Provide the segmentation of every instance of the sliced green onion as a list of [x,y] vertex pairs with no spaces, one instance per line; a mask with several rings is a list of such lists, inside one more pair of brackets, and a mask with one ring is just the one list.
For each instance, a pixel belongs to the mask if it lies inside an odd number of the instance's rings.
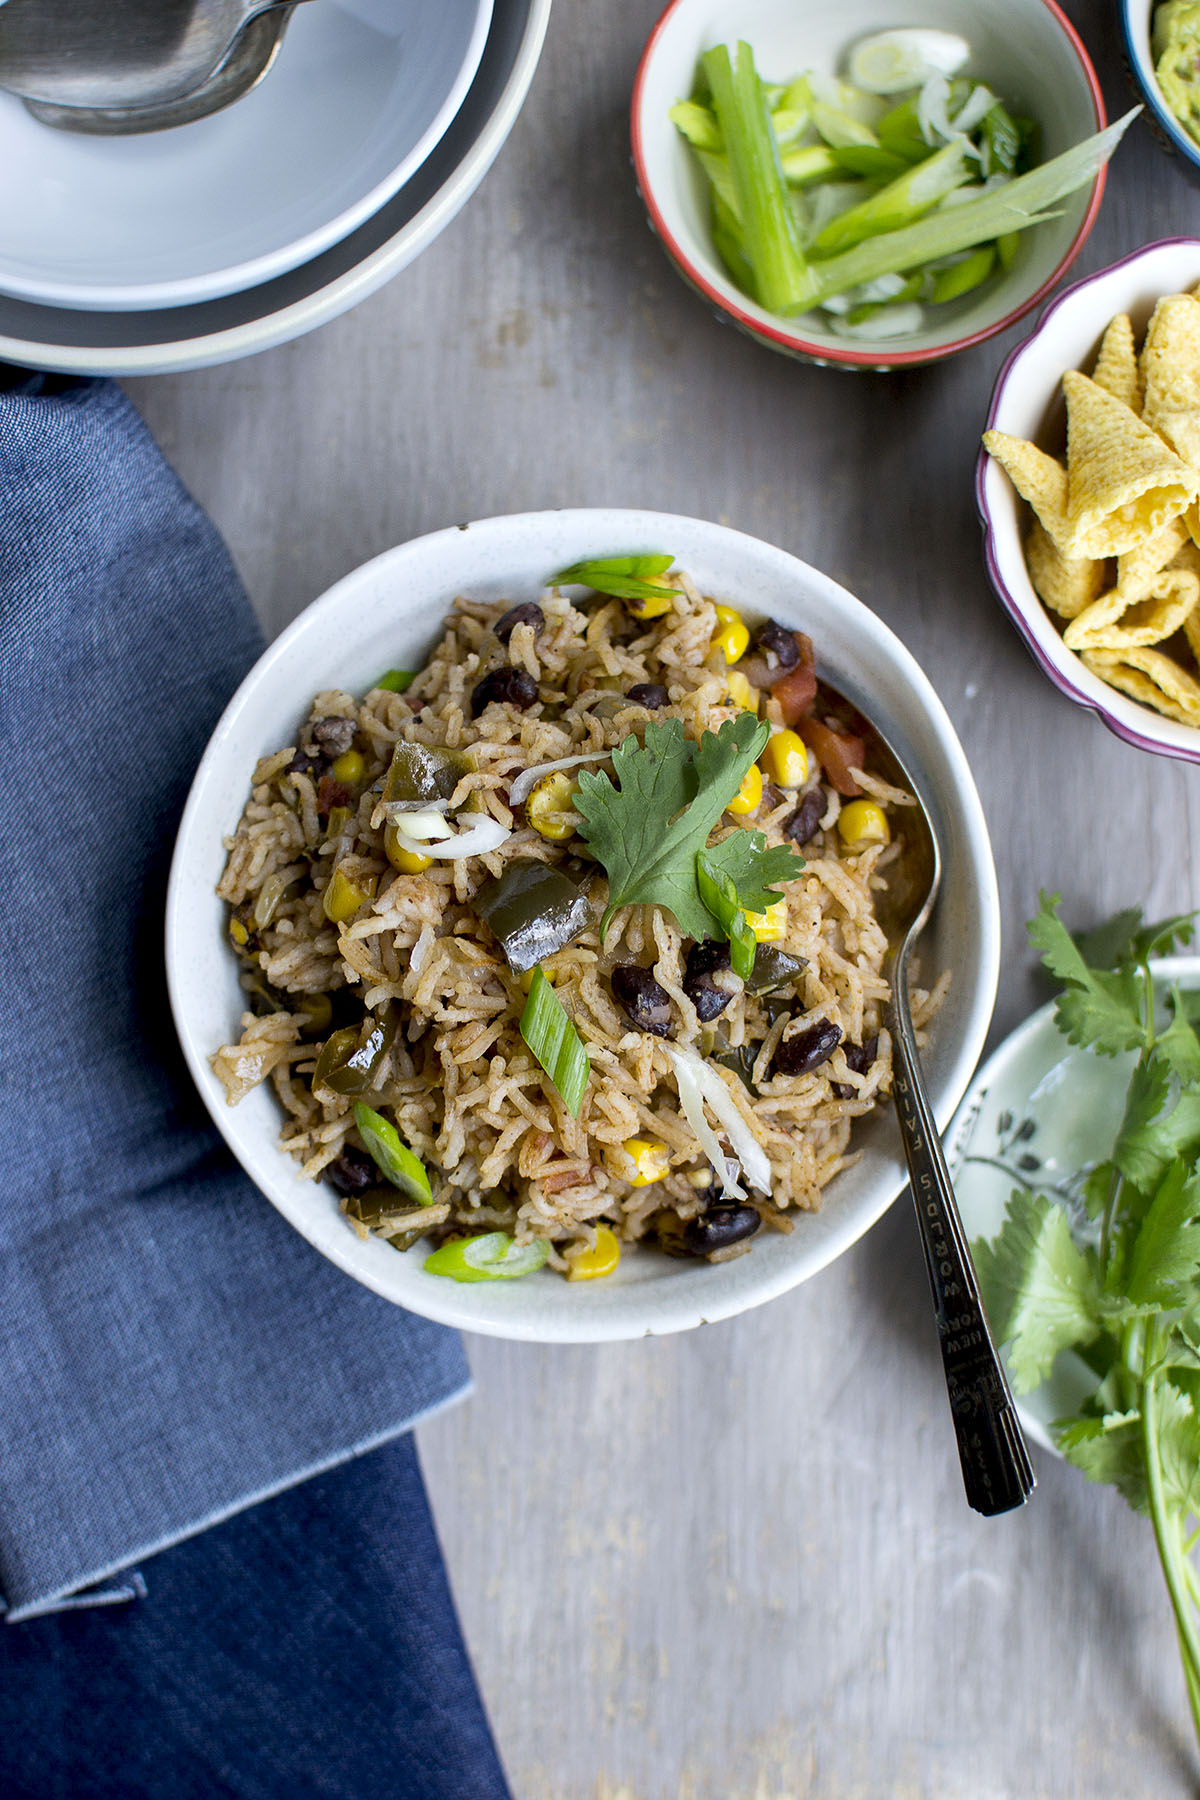
[[803,187],[836,174],[841,164],[842,151],[836,151],[822,144],[786,150],[781,153],[781,170],[787,183],[794,187]]
[[578,1118],[590,1074],[590,1061],[581,1039],[540,966],[535,971],[520,1022],[521,1036],[542,1068],[550,1078],[571,1115]]
[[960,261],[940,271],[934,277],[929,299],[935,303],[943,303],[961,297],[981,284],[991,273],[996,261],[996,250],[994,244],[985,244],[967,255]]
[[909,168],[877,193],[834,218],[823,228],[810,247],[814,255],[827,256],[848,249],[864,240],[910,225],[970,177],[971,165],[966,139],[955,139],[924,161]]
[[673,598],[675,590],[654,582],[652,578],[665,573],[675,560],[672,554],[652,554],[592,559],[576,563],[552,576],[548,585],[555,586],[574,584],[587,586],[598,592],[624,599]]
[[702,902],[729,940],[731,967],[742,979],[748,978],[753,969],[757,940],[741,906],[735,884],[729,876],[715,865],[705,852],[699,851],[696,860],[697,888]]
[[724,149],[723,140],[715,116],[710,109],[694,101],[680,101],[669,109],[669,117],[694,149],[718,152]]
[[806,307],[885,274],[901,272],[992,240],[1009,231],[1022,230],[1051,216],[1046,209],[1084,185],[1099,171],[1140,109],[1133,109],[1114,124],[1039,167],[975,201],[936,213],[910,226],[868,240],[839,255],[810,266],[814,295],[802,305]]
[[546,1261],[550,1248],[548,1240],[540,1238],[520,1247],[515,1246],[508,1232],[498,1231],[448,1241],[427,1257],[423,1266],[427,1272],[465,1283],[519,1278],[540,1268]]
[[744,235],[746,254],[755,274],[755,295],[767,309],[781,313],[811,303],[812,297],[806,262],[801,251],[765,98],[756,72],[750,45],[739,41],[735,68],[725,45],[719,45],[705,53],[701,60],[711,91],[714,108],[728,154]]
[[410,1198],[420,1205],[432,1204],[433,1197],[428,1176],[418,1157],[402,1141],[393,1125],[376,1112],[360,1102],[354,1106],[354,1120],[365,1146],[383,1175]]
[[416,672],[399,669],[389,669],[382,677],[373,684],[374,689],[399,693],[405,693],[416,678]]

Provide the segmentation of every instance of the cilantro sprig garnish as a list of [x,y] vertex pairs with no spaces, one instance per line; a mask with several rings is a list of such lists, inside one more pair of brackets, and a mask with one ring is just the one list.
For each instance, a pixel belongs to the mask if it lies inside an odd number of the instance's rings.
[[[1134,1055],[1123,1113],[1108,1156],[1050,1194],[1021,1185],[1013,1190],[999,1235],[972,1246],[984,1299],[1017,1392],[1029,1392],[1047,1379],[1060,1352],[1075,1351],[1095,1374],[1094,1390],[1077,1412],[1052,1428],[1062,1454],[1092,1480],[1115,1485],[1132,1507],[1150,1517],[1173,1609],[1193,1719],[1200,1738],[1200,1577],[1190,1559],[1200,1532],[1200,1045],[1192,1020],[1196,997],[1155,983],[1150,960],[1192,940],[1190,915],[1146,926],[1138,909],[1125,911],[1094,932],[1072,935],[1057,914],[1059,896],[1043,894],[1028,936],[1061,986],[1055,1018],[1067,1041],[1101,1056]],[[1083,1206],[1069,1213],[1063,1197],[1078,1193]]]
[[708,838],[768,739],[769,729],[747,711],[723,722],[716,733],[704,731],[699,744],[686,737],[680,719],[646,725],[644,744],[628,736],[612,754],[616,781],[605,774],[582,770],[573,803],[583,819],[579,830],[609,875],[609,902],[600,926],[603,936],[619,907],[651,903],[670,909],[684,934],[698,940],[724,935],[720,923],[703,903],[697,882],[696,857],[701,850],[735,885],[741,908],[759,913],[780,897],[771,884],[796,877],[805,863],[786,846],[767,847],[763,833],[742,829],[706,850]]

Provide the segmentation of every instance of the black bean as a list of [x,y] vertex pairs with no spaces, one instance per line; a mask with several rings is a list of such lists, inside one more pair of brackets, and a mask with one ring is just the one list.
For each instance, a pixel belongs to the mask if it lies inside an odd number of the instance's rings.
[[688,1249],[695,1255],[706,1255],[740,1242],[756,1233],[761,1228],[761,1218],[757,1210],[750,1204],[712,1206],[686,1225],[684,1235]]
[[628,691],[627,697],[630,701],[649,710],[656,710],[668,704],[669,697],[666,688],[658,683],[636,683]]
[[786,673],[793,669],[800,660],[800,650],[794,633],[776,622],[768,620],[755,635],[755,647],[765,660],[768,670],[774,675]]
[[610,979],[614,995],[630,1020],[638,1029],[660,1037],[670,1036],[672,1032],[672,1015],[669,995],[648,970],[638,965],[631,964],[614,966]]
[[540,635],[545,626],[545,616],[540,606],[533,602],[525,602],[512,607],[499,618],[493,628],[495,636],[503,643],[507,645],[517,625],[529,625],[533,627],[535,636]]
[[284,772],[290,774],[302,773],[318,781],[329,769],[329,759],[318,752],[306,752],[301,749],[294,756]]
[[337,1158],[327,1166],[325,1172],[337,1191],[346,1196],[354,1196],[362,1193],[379,1182],[379,1170],[369,1154],[353,1145],[346,1145]]
[[799,805],[782,826],[784,836],[796,843],[803,845],[815,835],[827,807],[826,797],[823,789],[818,785],[810,789],[803,797]]
[[326,756],[334,760],[350,749],[353,743],[356,728],[354,720],[344,717],[328,717],[316,721],[311,728],[312,738]]
[[510,704],[524,711],[538,700],[538,687],[536,681],[524,669],[506,666],[489,672],[474,688],[471,701],[472,717],[478,717],[491,702]]
[[714,981],[714,976],[730,969],[730,953],[728,944],[713,940],[706,940],[692,945],[688,953],[682,987],[695,1007],[699,1021],[706,1023],[717,1017],[733,999],[737,987],[733,984],[728,988]]
[[807,1073],[824,1063],[842,1040],[841,1028],[828,1019],[821,1019],[796,1035],[782,1040],[775,1052],[773,1063],[773,1074],[794,1077]]

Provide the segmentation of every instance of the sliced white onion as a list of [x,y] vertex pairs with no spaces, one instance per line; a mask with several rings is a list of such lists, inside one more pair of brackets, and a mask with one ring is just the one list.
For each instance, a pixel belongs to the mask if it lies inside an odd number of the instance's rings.
[[498,848],[512,835],[511,830],[489,815],[481,814],[464,830],[460,830],[438,840],[409,838],[406,828],[398,823],[394,827],[399,846],[411,853],[446,860],[456,860],[475,855],[485,855]]
[[950,92],[949,82],[942,76],[934,73],[923,84],[917,100],[917,118],[922,137],[931,145],[939,138],[947,140],[954,134],[948,115]]
[[963,106],[956,114],[953,121],[954,130],[959,133],[968,134],[975,126],[979,124],[996,103],[998,97],[983,84],[977,84]]
[[406,837],[419,842],[447,839],[454,835],[453,829],[441,812],[433,808],[400,814],[395,822]]
[[613,753],[609,749],[595,752],[567,757],[543,763],[525,770],[512,783],[509,790],[509,805],[515,807],[523,802],[543,775],[556,771],[605,760]]
[[730,1166],[704,1111],[704,1097],[698,1074],[703,1068],[698,1058],[677,1049],[668,1047],[668,1053],[675,1073],[680,1103],[685,1116],[702,1150],[723,1184],[723,1197],[746,1198],[745,1192],[730,1172]]
[[694,1053],[673,1047],[668,1047],[684,1113],[711,1164],[724,1183],[724,1194],[744,1199],[744,1192],[730,1174],[728,1162],[703,1111],[705,1102],[723,1128],[750,1186],[768,1195],[771,1191],[771,1175],[769,1159],[755,1135],[742,1116],[719,1073]]

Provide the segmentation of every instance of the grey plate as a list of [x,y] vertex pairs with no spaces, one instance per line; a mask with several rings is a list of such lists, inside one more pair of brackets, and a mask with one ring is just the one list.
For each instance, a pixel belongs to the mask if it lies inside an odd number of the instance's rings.
[[405,267],[450,222],[486,173],[517,117],[535,71],[549,17],[551,0],[495,0],[492,24],[478,72],[459,113],[429,159],[396,196],[345,239],[306,264],[260,286],[194,305],[150,311],[94,313],[40,305],[0,294],[0,361],[73,373],[121,375],[167,373],[232,361],[295,338],[349,309]]

